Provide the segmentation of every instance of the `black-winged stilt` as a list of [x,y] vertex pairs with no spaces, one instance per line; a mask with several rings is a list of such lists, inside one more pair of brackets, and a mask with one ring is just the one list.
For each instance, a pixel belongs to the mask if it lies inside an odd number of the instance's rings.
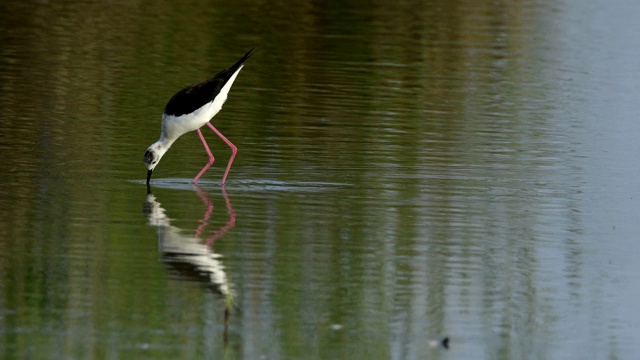
[[221,71],[212,78],[189,86],[179,91],[170,99],[165,108],[162,120],[162,129],[160,139],[148,148],[144,156],[144,162],[148,168],[147,179],[148,186],[152,173],[162,157],[179,137],[188,132],[196,131],[209,157],[209,161],[191,183],[195,183],[214,162],[214,158],[200,130],[202,126],[206,125],[226,143],[233,150],[221,183],[224,185],[238,149],[209,122],[219,112],[226,99],[232,85],[246,60],[251,56],[254,49],[252,49],[232,66]]

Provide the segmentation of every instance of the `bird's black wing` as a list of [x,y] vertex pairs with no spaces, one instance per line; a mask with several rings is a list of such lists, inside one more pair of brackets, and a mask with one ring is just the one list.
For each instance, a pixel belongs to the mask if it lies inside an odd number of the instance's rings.
[[168,115],[178,116],[191,113],[195,111],[204,105],[213,101],[227,82],[238,69],[252,54],[254,49],[253,48],[232,66],[221,71],[210,79],[191,85],[174,94],[167,104],[164,111]]

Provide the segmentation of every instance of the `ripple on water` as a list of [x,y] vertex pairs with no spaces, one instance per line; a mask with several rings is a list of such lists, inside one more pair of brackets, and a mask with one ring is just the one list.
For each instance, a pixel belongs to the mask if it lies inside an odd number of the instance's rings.
[[[250,192],[255,191],[276,191],[287,192],[310,193],[344,188],[355,187],[355,185],[347,183],[331,182],[303,181],[293,181],[295,182],[272,180],[235,180],[226,184],[225,188],[229,190]],[[191,183],[191,179],[181,178],[163,178],[152,181],[151,188],[161,188],[177,190],[192,190],[197,187],[208,190],[221,187],[220,182],[213,180],[200,180],[196,186]],[[130,182],[141,184],[146,184],[145,180],[133,180]]]

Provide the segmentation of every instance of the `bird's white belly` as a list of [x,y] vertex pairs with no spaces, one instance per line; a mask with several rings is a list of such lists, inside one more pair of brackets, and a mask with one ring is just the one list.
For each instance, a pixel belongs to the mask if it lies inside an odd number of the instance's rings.
[[200,128],[213,118],[221,109],[226,97],[217,96],[215,100],[204,105],[192,113],[178,116],[163,114],[163,131],[168,138],[175,139],[186,133]]

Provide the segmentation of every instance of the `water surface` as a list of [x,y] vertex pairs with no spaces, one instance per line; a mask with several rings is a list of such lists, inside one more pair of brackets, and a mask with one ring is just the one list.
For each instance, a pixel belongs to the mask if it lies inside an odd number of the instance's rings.
[[[280,3],[200,1],[195,3],[173,2],[2,2],[0,14],[0,358],[198,358],[485,359],[636,358],[638,353],[639,243],[639,194],[638,51],[637,21],[640,9],[633,1],[565,0],[517,4],[427,1],[417,2],[340,2]],[[195,133],[180,137],[155,170],[150,194],[145,186],[144,149],[159,137],[162,108],[175,91],[227,67],[254,45],[258,50],[247,62],[214,124],[240,149],[225,188],[219,185],[230,151],[211,131],[203,130],[217,161],[196,186],[189,184],[208,159]],[[448,336],[449,350],[436,344]]]

